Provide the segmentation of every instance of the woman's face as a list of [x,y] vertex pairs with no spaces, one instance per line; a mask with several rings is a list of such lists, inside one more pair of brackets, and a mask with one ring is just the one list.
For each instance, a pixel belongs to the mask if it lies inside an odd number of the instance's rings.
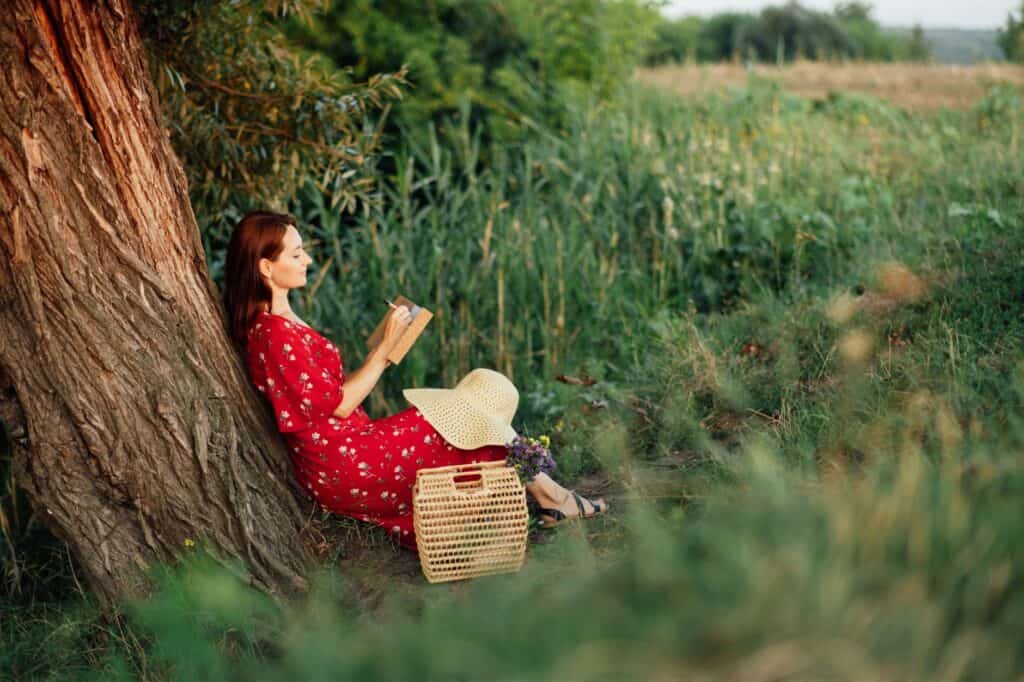
[[274,261],[264,258],[259,261],[260,271],[269,282],[272,288],[287,290],[304,286],[306,282],[306,270],[312,260],[302,247],[302,239],[297,229],[293,226],[289,225],[283,239],[283,250]]

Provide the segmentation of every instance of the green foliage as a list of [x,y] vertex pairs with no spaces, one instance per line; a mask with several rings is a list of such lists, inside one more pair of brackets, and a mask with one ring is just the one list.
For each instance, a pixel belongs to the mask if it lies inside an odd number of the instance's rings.
[[338,0],[307,26],[292,21],[289,34],[300,44],[330,57],[338,67],[354,69],[356,75],[393,71],[406,64],[413,87],[399,113],[409,128],[421,127],[428,119],[440,124],[447,116],[468,113],[474,126],[482,121],[488,131],[503,137],[516,136],[540,123],[558,123],[563,112],[561,89],[582,86],[606,95],[627,78],[658,16],[648,0],[557,0],[540,4],[526,0],[470,2],[443,0],[426,5],[406,0]]
[[716,50],[711,34],[702,30],[705,22],[700,16],[686,16],[676,20],[666,20],[659,22],[655,28],[654,35],[648,45],[644,55],[644,63],[648,65],[702,61],[708,61]]
[[704,37],[707,45],[705,54],[708,60],[717,61],[732,59],[738,59],[746,56],[746,36],[750,34],[756,21],[756,16],[749,14],[744,14],[733,12],[725,12],[712,15],[702,29],[701,33]]
[[209,2],[201,0],[178,0],[174,2],[141,3],[137,10],[170,137],[188,175],[190,196],[205,235],[213,225],[218,239],[206,242],[207,251],[226,243],[225,229],[251,206],[280,207],[295,196],[301,186],[311,181],[341,210],[354,211],[359,203],[371,200],[373,177],[367,173],[367,160],[379,144],[379,121],[372,116],[400,95],[404,72],[365,75],[365,82],[355,82],[350,75],[310,56],[302,56],[284,40],[278,24],[287,16],[310,18],[302,2]]
[[1024,63],[1024,3],[1022,3],[1018,11],[1019,16],[1015,16],[1013,12],[1008,12],[1006,26],[1000,29],[997,34],[997,41],[1006,59],[1013,62]]
[[663,20],[656,29],[656,36],[648,46],[643,60],[649,65],[683,61],[682,57],[702,61],[717,61],[742,58],[756,61],[781,63],[800,58],[821,60],[847,58],[883,61],[903,61],[928,59],[930,51],[922,30],[917,26],[907,37],[885,32],[872,17],[870,5],[857,2],[839,3],[832,13],[807,9],[796,3],[766,7],[759,14],[728,12],[717,13],[706,19],[694,16],[687,16],[674,20]]

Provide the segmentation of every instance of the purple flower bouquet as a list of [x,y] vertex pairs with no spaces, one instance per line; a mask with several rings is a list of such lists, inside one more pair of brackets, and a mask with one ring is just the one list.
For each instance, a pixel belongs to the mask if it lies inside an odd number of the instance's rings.
[[510,443],[506,444],[508,451],[506,462],[508,466],[515,468],[522,482],[527,483],[533,481],[537,474],[541,473],[552,474],[556,469],[556,465],[549,449],[550,441],[547,435],[542,435],[538,438],[531,438],[519,435]]

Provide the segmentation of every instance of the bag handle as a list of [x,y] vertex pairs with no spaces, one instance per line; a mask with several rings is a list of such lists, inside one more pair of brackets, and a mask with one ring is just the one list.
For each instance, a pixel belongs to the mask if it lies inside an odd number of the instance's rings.
[[474,473],[478,470],[485,470],[506,468],[508,464],[503,460],[489,461],[465,464],[451,465],[440,467],[420,469],[417,473],[424,472],[432,474],[438,473],[455,472],[459,472]]
[[[417,481],[422,473],[428,473],[432,475],[441,474],[452,474],[447,477],[446,483],[450,493],[467,496],[476,496],[490,493],[495,483],[502,474],[502,470],[508,468],[504,460],[492,461],[432,468],[428,469],[422,469],[417,472]],[[473,475],[480,474],[480,487],[471,489],[459,489],[456,484],[455,477],[462,475]]]
[[[451,476],[448,481],[452,493],[467,496],[478,496],[486,494],[490,494],[495,485],[502,473],[498,467],[491,467],[481,468],[479,472],[481,476],[480,486],[467,489],[460,489],[456,486],[455,475]],[[477,473],[475,472],[465,472],[468,473]],[[502,468],[505,468],[502,462]]]

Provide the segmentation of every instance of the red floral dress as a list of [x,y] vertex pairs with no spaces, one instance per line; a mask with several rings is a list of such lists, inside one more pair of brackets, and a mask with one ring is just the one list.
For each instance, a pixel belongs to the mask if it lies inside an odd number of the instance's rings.
[[278,426],[290,448],[294,472],[300,485],[320,504],[333,512],[377,524],[389,530],[404,547],[415,549],[412,515],[412,491],[417,469],[482,461],[503,460],[507,453],[505,446],[488,446],[466,451],[448,444],[414,407],[378,420],[371,420],[361,405],[345,419],[332,414],[342,401],[345,376],[338,347],[309,327],[262,311],[248,330],[246,362],[251,379],[272,407]]

